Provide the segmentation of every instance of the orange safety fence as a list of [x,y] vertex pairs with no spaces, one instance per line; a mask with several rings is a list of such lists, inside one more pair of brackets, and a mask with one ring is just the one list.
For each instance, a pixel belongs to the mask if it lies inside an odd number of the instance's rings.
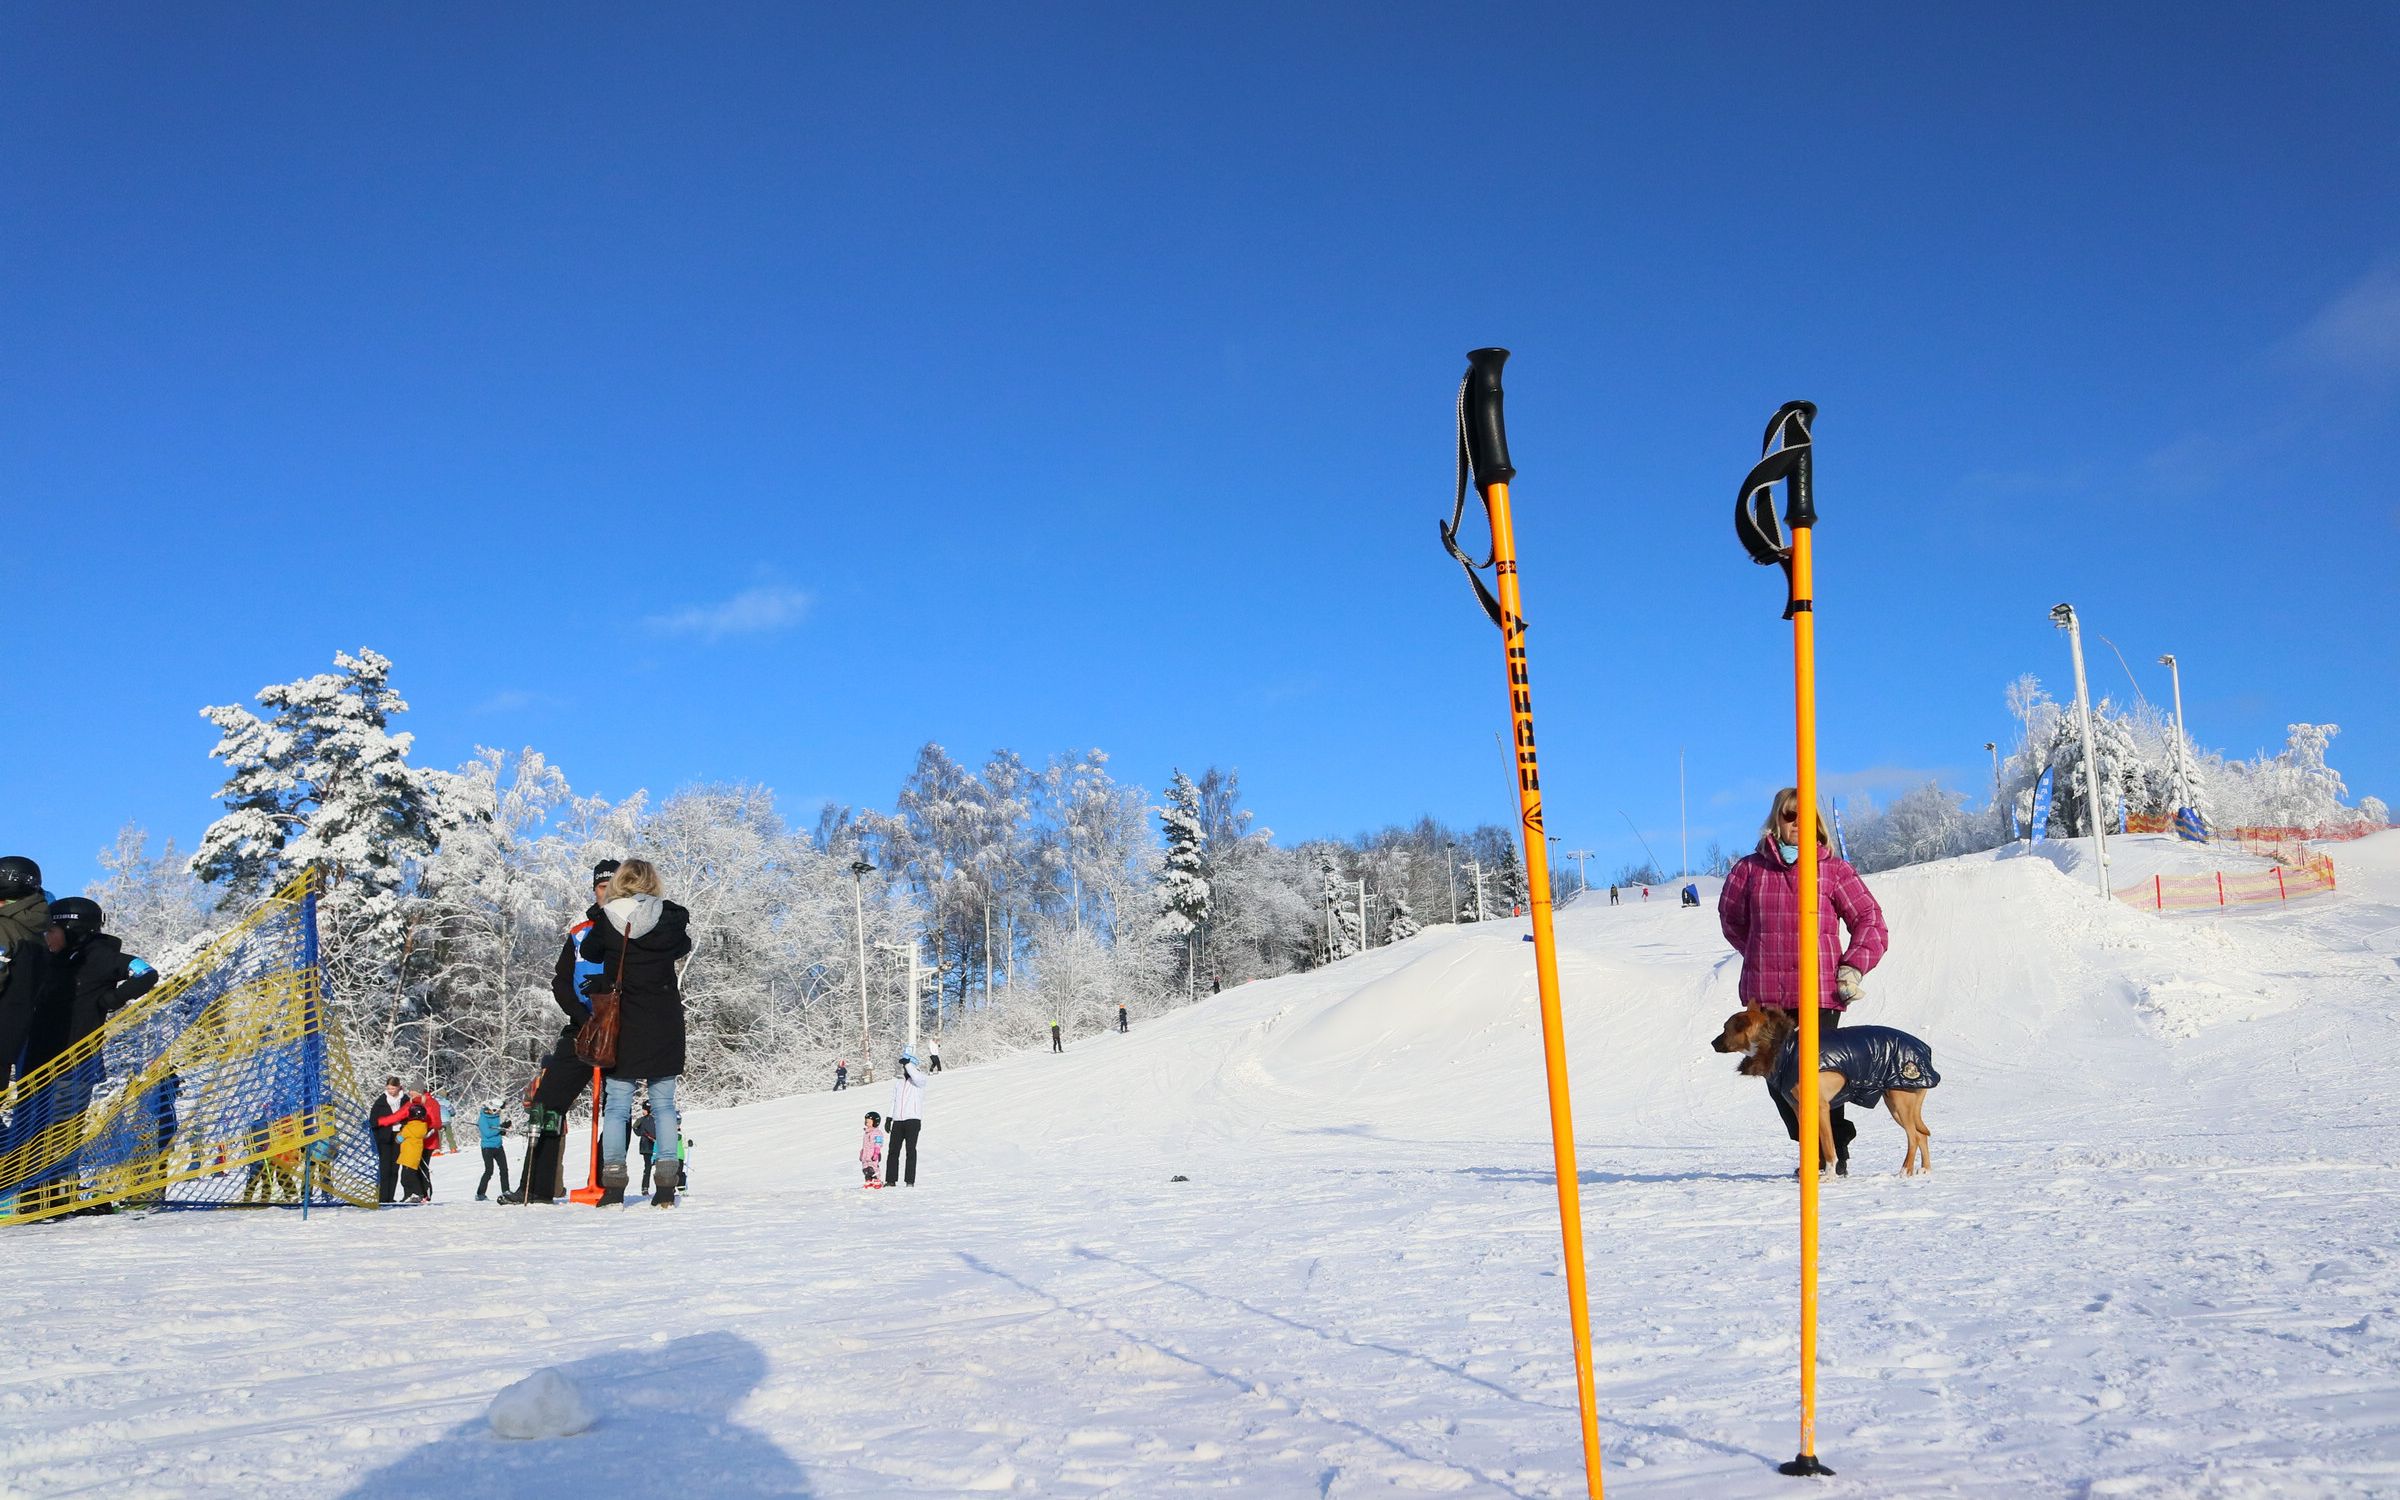
[[2157,814],[2128,814],[2123,831],[2130,834],[2164,834],[2172,831],[2172,814],[2161,813]]
[[2290,868],[2280,863],[2270,870],[2196,875],[2157,875],[2149,882],[2117,889],[2113,894],[2130,905],[2151,907],[2158,912],[2284,901],[2335,889],[2335,867],[2328,856],[2308,851],[2300,863]]

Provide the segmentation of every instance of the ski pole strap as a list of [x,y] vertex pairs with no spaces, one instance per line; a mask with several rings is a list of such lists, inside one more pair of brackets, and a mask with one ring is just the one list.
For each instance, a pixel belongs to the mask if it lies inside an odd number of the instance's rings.
[[1515,472],[1507,453],[1500,373],[1510,351],[1494,347],[1470,351],[1468,371],[1460,383],[1456,406],[1457,433],[1456,470],[1453,516],[1439,527],[1444,547],[1464,570],[1487,616],[1497,627],[1503,624],[1499,602],[1480,574],[1480,570],[1495,565],[1496,550],[1477,563],[1458,543],[1470,479],[1479,491],[1513,479]]
[[1794,530],[1813,526],[1817,519],[1813,503],[1811,425],[1818,409],[1811,402],[1786,402],[1771,418],[1762,441],[1763,456],[1744,479],[1737,500],[1735,516],[1737,536],[1754,562],[1762,566],[1781,565],[1787,577],[1786,619],[1812,605],[1788,592],[1795,583],[1789,544],[1772,508],[1771,491],[1776,482],[1787,484],[1787,500],[1784,519]]

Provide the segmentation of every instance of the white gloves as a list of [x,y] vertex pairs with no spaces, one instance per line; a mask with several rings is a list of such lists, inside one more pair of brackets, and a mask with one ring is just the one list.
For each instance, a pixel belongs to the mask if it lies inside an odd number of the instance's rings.
[[1846,1004],[1856,1003],[1862,998],[1864,975],[1858,970],[1846,964],[1837,968],[1836,989],[1838,997]]

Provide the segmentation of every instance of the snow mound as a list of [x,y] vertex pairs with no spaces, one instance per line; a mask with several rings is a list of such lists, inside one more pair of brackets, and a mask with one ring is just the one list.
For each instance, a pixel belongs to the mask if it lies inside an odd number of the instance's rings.
[[486,1414],[490,1427],[500,1437],[515,1439],[539,1439],[564,1437],[583,1432],[594,1424],[596,1415],[577,1385],[558,1369],[545,1366],[497,1393]]

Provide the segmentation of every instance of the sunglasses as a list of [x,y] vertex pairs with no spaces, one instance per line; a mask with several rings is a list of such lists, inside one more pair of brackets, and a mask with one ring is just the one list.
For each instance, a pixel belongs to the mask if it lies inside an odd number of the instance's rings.
[[1800,820],[1796,811],[1781,813],[1778,818],[1781,823],[1796,825]]

